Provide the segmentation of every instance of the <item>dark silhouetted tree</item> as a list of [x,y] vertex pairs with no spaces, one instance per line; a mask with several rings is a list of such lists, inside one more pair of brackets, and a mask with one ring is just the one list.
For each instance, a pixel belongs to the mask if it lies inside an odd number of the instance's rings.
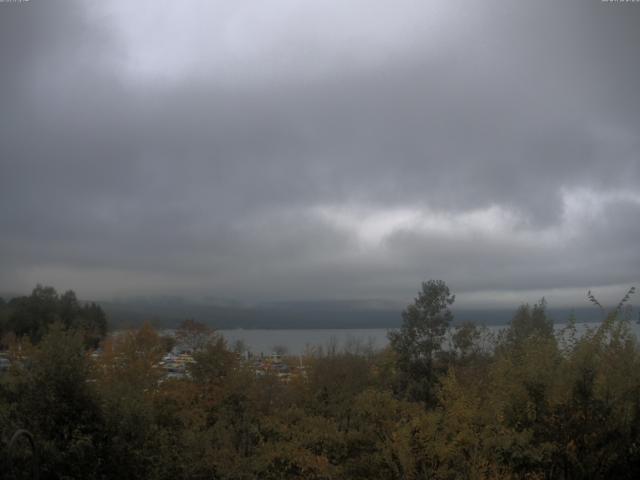
[[437,354],[441,351],[442,343],[453,316],[449,308],[454,302],[456,296],[451,294],[447,285],[441,280],[431,280],[422,284],[422,289],[414,301],[402,312],[403,324],[399,330],[389,332],[388,336],[392,348],[395,352],[397,357],[397,366],[399,373],[399,387],[407,393],[410,398],[428,402],[434,399],[433,387],[436,380],[436,372],[434,366]]
[[10,302],[13,311],[9,318],[7,327],[18,336],[27,336],[34,342],[39,341],[46,332],[51,324],[60,319],[59,314],[59,298],[55,289],[51,287],[44,287],[41,285],[37,285],[32,292],[30,296],[26,296],[14,298]]
[[60,321],[63,327],[67,329],[80,331],[84,335],[85,346],[95,348],[107,332],[107,318],[101,307],[95,303],[81,304],[72,289],[59,296],[54,287],[44,287],[38,284],[30,295],[12,299],[9,304],[10,311],[4,329],[13,332],[17,337],[27,336],[32,342],[37,343],[47,332],[50,326],[56,321]]
[[506,333],[506,338],[508,343],[513,346],[522,345],[526,340],[532,336],[546,338],[550,338],[554,336],[553,321],[547,316],[546,306],[546,302],[543,297],[539,303],[534,304],[531,308],[527,303],[519,307],[510,323],[509,328]]

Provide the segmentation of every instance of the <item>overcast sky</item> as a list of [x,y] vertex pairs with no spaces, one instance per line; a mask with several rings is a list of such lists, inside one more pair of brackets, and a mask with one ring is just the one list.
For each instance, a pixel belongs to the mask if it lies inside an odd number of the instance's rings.
[[545,295],[553,303],[582,305],[587,288],[618,298],[640,279],[640,5],[592,0],[559,1],[294,0],[131,0],[87,1],[37,0],[7,3],[0,3],[0,292],[26,292],[38,282],[75,290],[81,298],[105,299],[132,294],[194,294],[247,301],[373,299],[403,302],[413,297],[423,279],[438,278],[447,281],[463,305],[513,305]]

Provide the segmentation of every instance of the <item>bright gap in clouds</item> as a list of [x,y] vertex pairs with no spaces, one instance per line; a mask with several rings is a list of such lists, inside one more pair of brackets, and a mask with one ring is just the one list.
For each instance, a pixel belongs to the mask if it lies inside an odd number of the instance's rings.
[[585,188],[565,189],[561,192],[562,203],[561,222],[545,227],[532,227],[524,216],[516,210],[500,205],[491,205],[487,207],[457,212],[435,210],[427,207],[410,207],[376,208],[360,206],[331,205],[315,207],[312,211],[312,215],[336,227],[352,234],[363,249],[375,249],[384,247],[386,239],[398,232],[409,232],[427,236],[449,237],[478,236],[491,240],[507,240],[515,244],[556,246],[565,244],[578,235],[587,234],[592,222],[599,222],[603,213],[609,208],[622,204],[640,205],[640,194],[628,191],[612,192],[598,192]]
[[450,24],[460,18],[448,2],[404,0],[389,2],[366,0],[316,2],[311,0],[277,0],[266,2],[239,0],[232,2],[193,0],[177,1],[159,0],[113,0],[90,6],[90,15],[106,20],[120,40],[123,70],[130,80],[145,81],[154,80],[179,81],[194,75],[203,75],[216,81],[234,85],[272,80],[300,80],[335,75],[352,69],[379,65],[390,58],[418,48],[423,51],[435,50],[444,31],[453,31]]
[[337,227],[351,232],[364,248],[375,248],[384,246],[384,241],[390,236],[399,232],[411,232],[424,235],[451,236],[463,234],[479,234],[491,237],[497,237],[515,234],[520,223],[517,215],[509,209],[496,205],[481,209],[472,210],[456,213],[433,210],[425,207],[380,209],[337,206],[326,206],[314,208],[314,214],[328,223]]

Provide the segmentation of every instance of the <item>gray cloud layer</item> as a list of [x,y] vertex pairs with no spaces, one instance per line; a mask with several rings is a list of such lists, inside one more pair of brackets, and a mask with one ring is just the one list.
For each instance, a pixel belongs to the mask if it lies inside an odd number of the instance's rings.
[[443,278],[473,301],[508,296],[509,291],[547,292],[565,300],[589,287],[627,285],[639,280],[640,194],[640,67],[636,48],[640,43],[640,5],[591,2],[439,2],[292,2],[117,1],[98,7],[88,2],[34,1],[0,4],[0,226],[0,290],[24,290],[37,281],[75,288],[81,295],[104,298],[127,291],[149,293],[210,293],[223,297],[266,299],[408,298],[424,278]]

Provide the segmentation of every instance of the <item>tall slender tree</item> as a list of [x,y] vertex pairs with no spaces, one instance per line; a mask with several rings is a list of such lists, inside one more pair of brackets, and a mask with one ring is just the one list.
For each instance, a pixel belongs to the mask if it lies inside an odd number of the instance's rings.
[[436,379],[434,364],[437,354],[441,351],[443,340],[453,318],[449,308],[456,300],[443,280],[431,280],[422,283],[422,288],[413,302],[402,313],[403,322],[401,328],[388,334],[391,346],[396,355],[399,378],[399,388],[405,392],[412,399],[429,402],[434,398],[433,389]]

